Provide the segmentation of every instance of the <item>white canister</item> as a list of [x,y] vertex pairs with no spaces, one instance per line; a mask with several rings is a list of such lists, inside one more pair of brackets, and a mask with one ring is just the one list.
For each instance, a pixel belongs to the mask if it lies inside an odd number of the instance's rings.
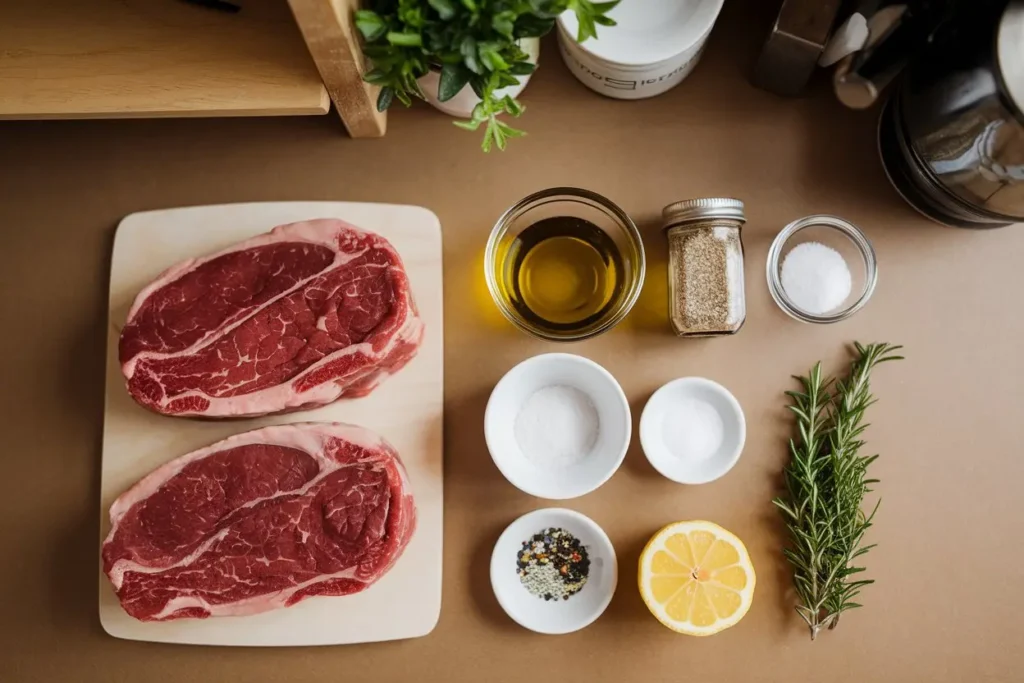
[[661,94],[679,84],[695,67],[725,0],[623,0],[607,15],[618,23],[613,27],[598,26],[598,38],[591,38],[582,44],[577,42],[578,23],[572,10],[565,12],[558,18],[558,40],[563,60],[578,80],[591,89],[609,97],[621,99],[640,99]]

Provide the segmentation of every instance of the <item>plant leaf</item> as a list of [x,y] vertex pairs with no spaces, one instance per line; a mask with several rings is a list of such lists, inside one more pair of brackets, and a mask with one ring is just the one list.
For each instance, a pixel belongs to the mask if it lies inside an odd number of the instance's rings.
[[619,4],[620,0],[613,0],[605,2],[595,2],[590,4],[594,12],[599,15],[603,15],[613,9]]
[[509,67],[508,63],[504,60],[498,52],[494,51],[481,52],[481,59],[487,68],[492,71],[506,71]]
[[478,98],[483,99],[485,95],[484,91],[486,86],[486,81],[478,76],[471,76],[470,81],[470,86],[474,93]]
[[569,6],[565,3],[551,0],[529,0],[529,5],[532,10],[532,15],[544,19],[554,19]]
[[477,43],[475,39],[470,35],[465,35],[460,44],[460,52],[463,58],[464,65],[472,72],[476,74],[483,74],[483,69],[478,58]]
[[530,62],[524,61],[512,63],[509,67],[509,73],[518,76],[532,74],[536,69],[536,65]]
[[365,74],[363,78],[366,82],[376,85],[384,86],[389,84],[392,77],[380,69],[375,68]]
[[407,91],[403,90],[395,89],[391,89],[394,94],[403,105],[407,107],[411,106],[412,102],[411,96]]
[[465,87],[469,80],[471,72],[460,64],[445,64],[441,71],[440,79],[437,96],[440,101],[445,102],[450,100],[454,97]]
[[520,117],[525,110],[525,107],[519,102],[511,96],[505,96],[501,101],[502,108],[505,112],[514,117]]
[[493,125],[489,124],[485,130],[485,131],[481,146],[482,151],[486,153],[490,152],[497,134]]
[[480,101],[474,108],[471,113],[471,119],[474,121],[481,122],[487,119],[489,115],[484,101]]
[[375,45],[364,45],[363,52],[367,57],[371,58],[376,65],[381,65],[386,62],[394,62],[401,58],[401,55],[397,55],[393,47],[385,44],[379,44]]
[[454,2],[451,0],[428,0],[430,6],[437,11],[440,18],[446,21],[451,19],[455,16],[456,8]]
[[509,69],[508,63],[502,58],[498,51],[498,44],[493,42],[481,42],[477,44],[477,51],[481,61],[488,70],[493,71],[501,71]]
[[419,33],[403,32],[392,32],[386,34],[388,42],[393,45],[405,47],[417,47],[422,45],[422,37]]
[[519,84],[519,79],[506,71],[502,71],[498,72],[494,72],[498,80],[495,87],[495,90],[506,87],[515,86]]
[[519,38],[542,37],[548,34],[553,28],[555,24],[555,18],[543,18],[539,16],[529,15],[522,15],[516,20],[515,27],[515,35]]
[[380,91],[376,102],[377,110],[381,112],[386,111],[390,106],[394,98],[394,89],[390,87],[383,87]]
[[522,137],[526,135],[525,131],[518,129],[514,128],[503,122],[499,122],[499,126],[502,130],[504,134],[508,138],[515,138]]
[[506,10],[495,14],[491,20],[491,26],[493,30],[510,40],[514,39],[514,34],[516,14],[514,11]]
[[595,21],[592,16],[577,12],[578,23],[577,42],[583,43],[588,39],[597,35]]
[[355,12],[356,26],[367,42],[372,42],[383,36],[387,31],[387,25],[383,18],[373,11],[367,10],[359,10]]

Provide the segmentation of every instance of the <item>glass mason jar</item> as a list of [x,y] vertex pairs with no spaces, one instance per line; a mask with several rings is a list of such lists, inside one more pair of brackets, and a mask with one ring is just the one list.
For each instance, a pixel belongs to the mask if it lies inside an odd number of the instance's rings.
[[668,243],[669,318],[676,334],[680,336],[710,336],[732,334],[738,331],[745,321],[744,262],[741,228],[745,221],[744,204],[740,200],[725,198],[700,198],[676,202],[665,207],[663,211],[664,230]]

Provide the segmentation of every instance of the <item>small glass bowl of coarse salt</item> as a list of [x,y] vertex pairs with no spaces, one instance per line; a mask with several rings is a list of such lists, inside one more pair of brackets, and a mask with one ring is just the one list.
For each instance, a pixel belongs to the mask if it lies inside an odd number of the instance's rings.
[[769,250],[766,269],[769,292],[781,309],[795,319],[809,323],[826,324],[845,320],[865,305],[874,291],[877,281],[876,255],[870,242],[861,230],[846,220],[830,215],[813,215],[791,222],[775,238]]
[[597,488],[612,476],[623,460],[631,438],[631,416],[628,402],[619,384],[609,372],[595,362],[575,354],[549,353],[532,357],[513,367],[496,385],[487,404],[484,421],[485,438],[491,457],[506,479],[522,491],[541,498],[566,499],[583,495]]

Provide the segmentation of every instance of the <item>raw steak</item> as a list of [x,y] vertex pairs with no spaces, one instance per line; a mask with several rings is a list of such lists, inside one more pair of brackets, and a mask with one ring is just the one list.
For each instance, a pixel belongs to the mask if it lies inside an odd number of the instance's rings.
[[162,414],[219,417],[260,415],[323,405],[339,398],[364,396],[414,357],[424,333],[399,255],[387,240],[338,220],[322,219],[284,225],[204,258],[186,261],[167,270],[137,296],[120,337],[119,358],[130,395],[142,405]]
[[103,566],[126,613],[142,621],[248,615],[292,605],[310,596],[341,596],[364,590],[387,572],[404,550],[415,528],[416,512],[405,470],[395,450],[378,435],[356,426],[326,423],[305,423],[267,427],[232,437],[169,462],[144,478],[115,501],[110,510],[112,528],[102,547]]

